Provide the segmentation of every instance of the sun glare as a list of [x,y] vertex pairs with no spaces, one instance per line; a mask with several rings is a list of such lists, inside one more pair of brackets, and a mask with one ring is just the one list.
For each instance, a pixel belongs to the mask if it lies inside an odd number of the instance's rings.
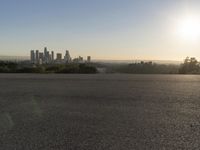
[[189,18],[186,18],[180,21],[179,24],[178,28],[179,34],[182,38],[190,40],[195,40],[200,37],[200,20],[196,18],[191,17],[187,17]]

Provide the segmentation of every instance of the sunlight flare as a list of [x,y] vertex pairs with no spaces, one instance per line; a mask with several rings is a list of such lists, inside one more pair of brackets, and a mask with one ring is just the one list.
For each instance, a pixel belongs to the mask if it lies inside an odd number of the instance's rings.
[[178,24],[178,31],[180,36],[185,39],[190,40],[197,40],[200,36],[200,20],[198,18],[192,17],[187,17],[187,18],[180,20]]

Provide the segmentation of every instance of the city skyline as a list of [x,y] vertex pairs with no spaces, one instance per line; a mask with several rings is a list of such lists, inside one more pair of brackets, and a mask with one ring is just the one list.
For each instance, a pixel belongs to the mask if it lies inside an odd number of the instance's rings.
[[71,63],[73,62],[78,63],[82,63],[86,62],[90,63],[91,61],[91,56],[86,56],[88,57],[84,60],[85,59],[81,56],[76,57],[74,58],[70,56],[70,54],[69,50],[65,50],[65,54],[63,58],[63,54],[59,52],[56,52],[56,53],[52,50],[49,51],[47,47],[46,48],[45,46],[43,51],[36,49],[38,50],[31,50],[30,53],[30,59],[29,59],[32,64],[56,64]]
[[7,1],[3,0],[0,6],[0,18],[2,21],[0,25],[1,36],[0,37],[0,55],[13,56],[29,56],[29,50],[31,46],[34,50],[47,44],[50,49],[59,50],[63,50],[69,48],[73,57],[79,56],[88,57],[84,54],[90,54],[94,59],[113,60],[135,60],[139,59],[152,60],[182,60],[187,56],[193,56],[200,59],[200,33],[199,29],[200,25],[200,1],[196,0],[170,0],[166,1],[154,0],[150,1],[146,0],[137,1],[133,0],[88,0],[84,1],[78,0],[74,1],[70,0],[57,0],[59,1],[48,0],[38,1],[40,0],[31,1],[21,0]]

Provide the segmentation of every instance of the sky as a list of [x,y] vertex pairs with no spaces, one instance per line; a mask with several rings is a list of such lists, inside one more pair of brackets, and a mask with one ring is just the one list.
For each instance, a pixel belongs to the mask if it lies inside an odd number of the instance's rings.
[[179,23],[189,16],[200,18],[200,0],[0,0],[0,55],[21,56],[29,56],[30,50],[39,50],[43,51],[44,47],[48,47],[48,49],[57,52],[64,52],[66,50],[70,50],[71,55],[75,57],[80,55],[83,56],[91,55],[95,59],[130,60],[138,59],[165,60],[182,60],[187,56],[193,56],[200,59],[200,40],[199,36],[188,38],[184,38],[179,32]]

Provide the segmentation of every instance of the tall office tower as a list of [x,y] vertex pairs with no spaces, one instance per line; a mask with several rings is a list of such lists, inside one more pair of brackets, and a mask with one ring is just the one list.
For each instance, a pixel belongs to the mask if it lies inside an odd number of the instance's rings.
[[36,61],[35,59],[36,63],[39,63],[39,50],[36,50],[36,57],[35,55],[36,59]]
[[54,51],[51,51],[52,62],[53,60],[54,62]]
[[44,56],[42,52],[40,53],[39,54],[39,64],[43,64],[44,60]]
[[91,62],[91,56],[87,56],[87,62]]
[[49,63],[50,61],[50,56],[49,51],[47,51],[46,56],[46,63]]
[[47,52],[47,47],[44,47],[44,56],[46,56]]
[[61,53],[57,53],[57,58],[56,59],[57,61],[61,61],[62,59],[62,54]]
[[66,53],[64,58],[66,63],[69,63],[71,60],[71,58],[68,50],[66,50]]
[[48,63],[51,63],[52,61],[52,55],[50,53],[49,56]]
[[30,55],[31,63],[35,63],[35,54],[34,50],[31,50]]
[[46,64],[47,60],[47,47],[45,47],[44,50],[44,61]]

